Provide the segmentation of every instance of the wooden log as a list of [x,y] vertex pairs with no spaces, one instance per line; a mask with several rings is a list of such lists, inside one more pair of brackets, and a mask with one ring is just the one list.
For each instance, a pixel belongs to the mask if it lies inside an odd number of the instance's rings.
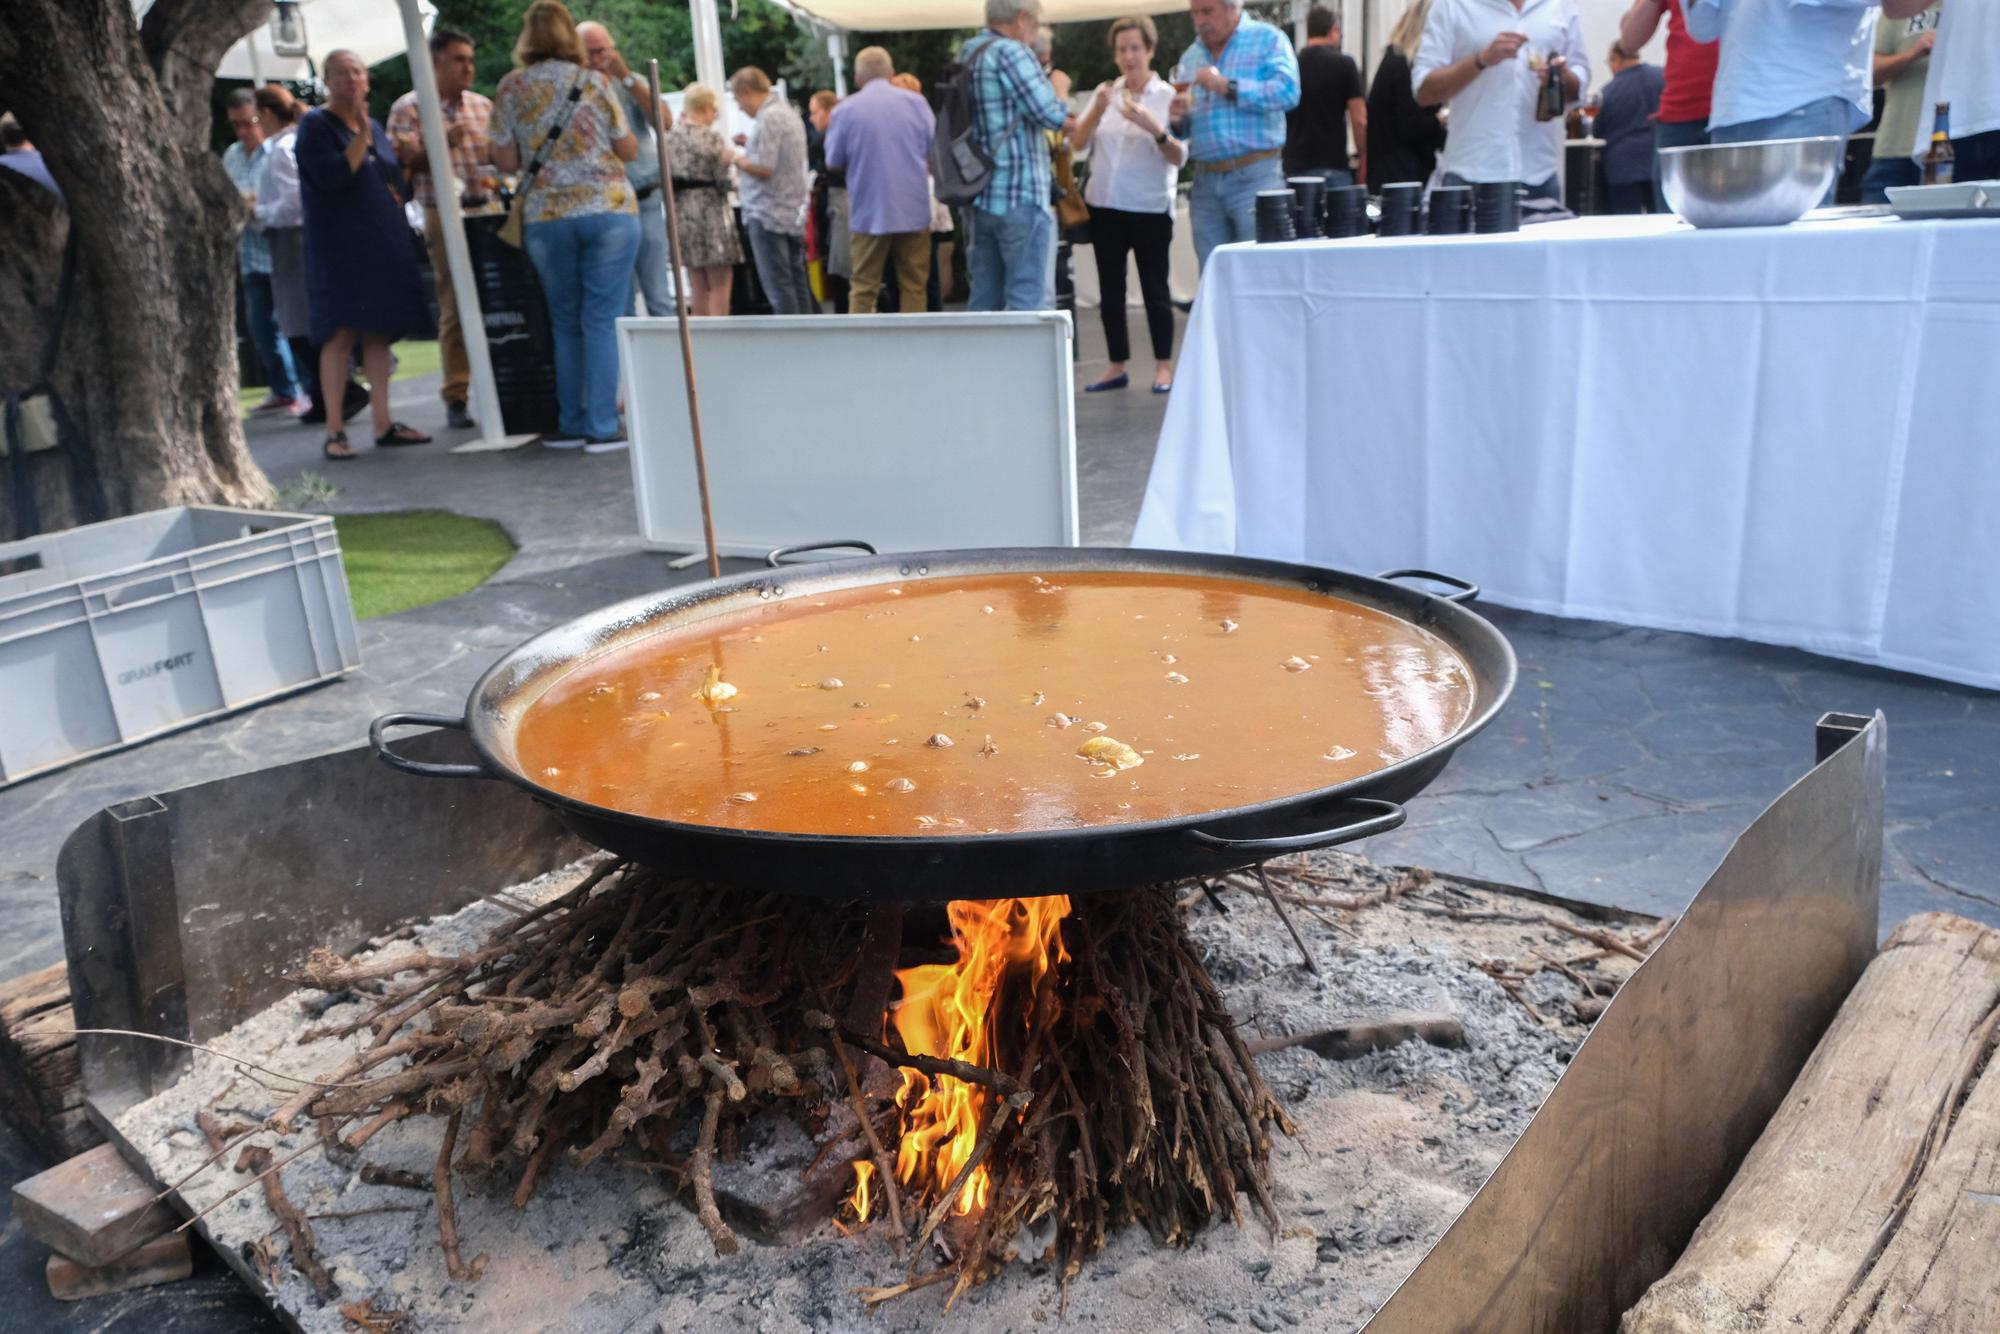
[[1695,1332],[1896,1329],[1989,1331],[2000,1327],[2000,1286],[1993,1281],[1993,1258],[2000,1243],[2000,1068],[1988,1068],[2000,1022],[2000,931],[1945,914],[1923,914],[1901,922],[1868,967],[1725,1193],[1695,1233],[1677,1264],[1624,1316],[1620,1334],[1691,1334]]
[[104,1141],[83,1112],[80,1057],[74,1037],[66,965],[59,964],[0,983],[0,1116],[48,1162],[62,1162]]
[[14,1217],[29,1234],[60,1253],[88,1267],[104,1267],[175,1226],[177,1217],[147,1182],[124,1161],[114,1146],[106,1143],[13,1186]]
[[105,1266],[86,1266],[60,1254],[51,1254],[44,1270],[51,1294],[59,1300],[73,1301],[182,1280],[192,1275],[192,1252],[187,1233],[169,1232]]

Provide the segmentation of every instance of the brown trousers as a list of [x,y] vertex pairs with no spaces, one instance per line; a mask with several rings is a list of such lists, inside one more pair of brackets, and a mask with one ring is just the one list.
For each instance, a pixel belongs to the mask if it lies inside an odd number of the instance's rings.
[[442,234],[439,214],[435,207],[425,207],[425,232],[430,262],[435,276],[435,289],[438,307],[438,328],[442,373],[441,397],[448,404],[465,405],[469,391],[469,364],[453,291],[452,278]]
[[930,234],[926,231],[892,234],[851,233],[853,272],[848,311],[853,314],[876,314],[885,268],[893,253],[902,312],[921,312],[927,309],[927,287],[930,259]]

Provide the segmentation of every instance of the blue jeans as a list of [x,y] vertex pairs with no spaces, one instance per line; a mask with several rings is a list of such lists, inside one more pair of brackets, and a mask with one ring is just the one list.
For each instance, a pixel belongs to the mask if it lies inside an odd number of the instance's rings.
[[675,314],[663,190],[656,189],[654,193],[639,202],[640,240],[635,263],[634,280],[642,299],[646,314],[655,317],[669,317]]
[[1654,126],[1655,151],[1652,177],[1654,198],[1654,212],[1663,214],[1670,212],[1662,187],[1659,150],[1681,147],[1705,145],[1711,141],[1705,120],[1680,122],[1656,122]]
[[755,219],[745,217],[745,225],[758,277],[775,315],[802,315],[816,313],[805,260],[804,237],[774,231]]
[[1024,205],[1001,215],[974,208],[967,210],[971,235],[967,260],[969,276],[968,311],[1035,311],[1048,308],[1050,265],[1055,246],[1054,224],[1049,209],[1039,203]]
[[292,399],[299,396],[298,378],[286,342],[279,337],[270,273],[239,273],[246,323],[254,348],[265,370],[270,393],[278,399]]
[[1190,217],[1199,266],[1204,268],[1211,252],[1220,244],[1255,240],[1255,195],[1260,191],[1287,188],[1281,161],[1274,156],[1227,172],[1196,171],[1190,193]]
[[1865,205],[1888,203],[1887,188],[1892,187],[1921,185],[1922,170],[1918,163],[1907,157],[1873,157],[1861,184],[1860,202]]
[[610,439],[620,434],[617,406],[619,362],[614,320],[631,312],[632,274],[641,231],[637,217],[627,213],[599,213],[528,223],[524,230],[525,246],[540,280],[554,338],[560,431],[569,438]]
[[[1845,98],[1836,95],[1815,100],[1778,116],[1709,129],[1710,142],[1720,144],[1838,135],[1844,142],[1854,128],[1855,106]],[[1838,171],[1820,203],[1822,207],[1833,204],[1838,186]]]

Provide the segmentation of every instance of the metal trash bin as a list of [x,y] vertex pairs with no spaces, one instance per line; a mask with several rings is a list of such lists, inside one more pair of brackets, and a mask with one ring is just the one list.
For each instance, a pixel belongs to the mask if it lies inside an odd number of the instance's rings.
[[333,522],[329,517],[207,507],[177,507],[0,545],[0,787],[342,675],[359,665],[358,639]]

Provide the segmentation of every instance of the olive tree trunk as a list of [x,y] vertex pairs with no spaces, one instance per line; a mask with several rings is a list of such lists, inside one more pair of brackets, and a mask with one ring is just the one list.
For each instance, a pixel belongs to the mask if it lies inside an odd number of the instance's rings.
[[[229,46],[269,15],[268,0],[159,0],[137,21],[131,0],[0,0],[0,109],[12,110],[67,196],[67,207],[17,173],[0,170],[0,391],[24,391],[39,379],[67,236],[74,241],[74,276],[53,373],[48,380],[68,419],[65,448],[26,456],[34,512],[43,531],[184,503],[269,506],[274,492],[246,448],[239,415],[235,328],[236,242],[245,214],[236,191],[210,148],[212,73]],[[0,458],[0,537],[19,537],[17,460]]]

